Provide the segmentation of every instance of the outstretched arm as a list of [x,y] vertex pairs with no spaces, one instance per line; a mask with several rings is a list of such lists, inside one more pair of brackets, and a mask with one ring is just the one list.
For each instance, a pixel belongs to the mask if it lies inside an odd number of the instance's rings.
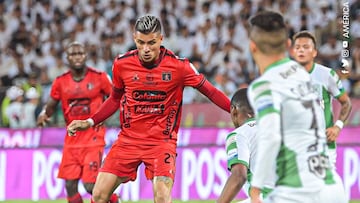
[[217,201],[217,203],[230,203],[235,197],[237,195],[247,179],[247,168],[245,165],[241,164],[236,164],[231,167],[231,174],[227,180],[223,189]]
[[228,97],[222,92],[216,88],[207,80],[205,80],[205,81],[198,89],[201,93],[207,97],[215,104],[224,110],[230,113],[230,101]]
[[120,101],[124,91],[123,89],[117,89],[113,88],[113,90],[111,93],[109,98],[102,104],[98,110],[91,118],[92,119],[94,123],[92,124],[96,125],[102,122],[108,118],[118,110],[120,105]]
[[68,132],[71,136],[75,134],[77,130],[85,130],[94,125],[96,125],[102,122],[113,114],[119,109],[120,103],[121,98],[125,90],[121,89],[117,89],[113,88],[113,90],[110,95],[110,96],[100,107],[94,115],[90,118],[86,120],[75,120],[70,123],[67,129]]

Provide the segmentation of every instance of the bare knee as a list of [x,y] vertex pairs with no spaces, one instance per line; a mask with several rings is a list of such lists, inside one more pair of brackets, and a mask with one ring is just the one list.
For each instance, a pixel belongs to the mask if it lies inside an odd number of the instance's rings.
[[97,177],[97,178],[96,182],[92,191],[92,199],[93,199],[95,203],[107,203],[110,197],[113,192],[119,185],[121,183],[128,179],[127,177],[121,178],[120,178],[115,175],[110,173],[100,172]]
[[171,202],[171,192],[173,184],[173,180],[171,178],[163,176],[156,176],[158,177],[154,177],[153,183],[154,195],[154,202],[157,203],[167,203]]
[[93,199],[95,203],[106,203],[108,200],[110,196],[109,195],[109,194],[100,189],[96,187],[94,187],[92,191],[92,199]]

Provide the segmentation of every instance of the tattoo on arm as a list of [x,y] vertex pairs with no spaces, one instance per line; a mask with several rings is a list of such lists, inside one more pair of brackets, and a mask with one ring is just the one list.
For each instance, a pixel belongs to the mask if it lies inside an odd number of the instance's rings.
[[352,107],[350,98],[346,99],[348,100],[342,101],[341,102],[341,109],[339,117],[339,120],[346,121],[346,120],[350,114]]

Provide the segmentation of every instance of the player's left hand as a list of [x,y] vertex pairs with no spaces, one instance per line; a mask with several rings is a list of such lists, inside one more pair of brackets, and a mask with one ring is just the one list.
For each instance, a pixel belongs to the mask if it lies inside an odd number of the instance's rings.
[[341,129],[337,126],[333,126],[326,129],[326,131],[327,140],[328,142],[332,142],[336,141],[336,140],[339,135]]

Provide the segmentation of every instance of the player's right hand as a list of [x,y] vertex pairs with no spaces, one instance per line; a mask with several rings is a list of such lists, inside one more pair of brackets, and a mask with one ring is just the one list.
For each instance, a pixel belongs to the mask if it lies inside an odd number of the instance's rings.
[[47,113],[44,112],[40,113],[37,119],[37,126],[42,127],[44,127],[46,124],[47,123],[51,120],[50,119],[46,114]]
[[261,190],[259,188],[251,187],[249,193],[250,193],[249,195],[251,199],[251,203],[263,203],[262,199],[261,198]]
[[69,136],[76,136],[76,131],[83,130],[85,130],[91,127],[91,124],[86,120],[74,120],[68,125],[67,130]]

